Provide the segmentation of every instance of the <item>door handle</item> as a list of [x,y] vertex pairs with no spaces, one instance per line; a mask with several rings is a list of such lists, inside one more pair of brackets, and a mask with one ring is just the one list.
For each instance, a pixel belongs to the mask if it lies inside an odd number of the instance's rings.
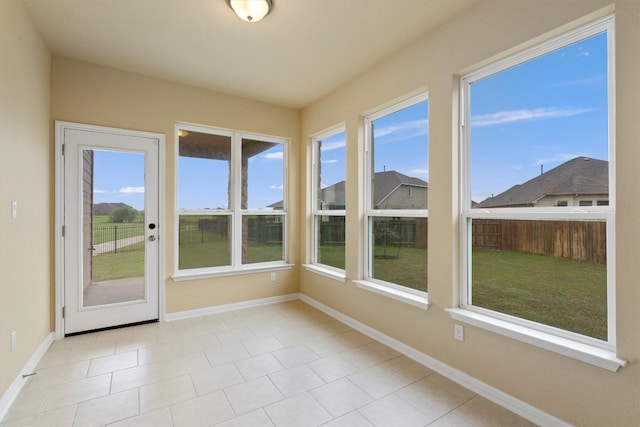
[[154,235],[150,235],[148,238],[149,241],[154,241],[156,240],[156,236]]

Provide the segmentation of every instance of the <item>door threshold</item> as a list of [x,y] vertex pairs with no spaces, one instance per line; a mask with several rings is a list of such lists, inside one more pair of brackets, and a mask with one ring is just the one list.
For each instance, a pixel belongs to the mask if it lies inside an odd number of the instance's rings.
[[84,331],[70,333],[64,335],[65,338],[74,336],[87,334],[96,332],[100,332],[110,330],[118,329],[135,326],[159,322],[159,319],[153,319],[149,320],[119,325],[118,325],[101,328]]

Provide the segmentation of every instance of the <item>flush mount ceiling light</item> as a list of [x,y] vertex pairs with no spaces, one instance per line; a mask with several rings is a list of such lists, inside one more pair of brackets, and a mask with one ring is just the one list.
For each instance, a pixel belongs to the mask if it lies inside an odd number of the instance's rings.
[[260,21],[270,12],[273,7],[273,0],[227,0],[227,2],[237,15],[244,21],[252,23]]

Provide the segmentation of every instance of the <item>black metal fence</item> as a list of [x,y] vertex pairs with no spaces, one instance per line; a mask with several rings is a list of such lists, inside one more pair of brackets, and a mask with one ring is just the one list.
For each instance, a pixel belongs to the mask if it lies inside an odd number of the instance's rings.
[[93,243],[92,248],[94,256],[105,254],[140,251],[145,247],[141,243],[144,239],[144,224],[140,223],[124,223],[115,225],[93,225],[93,241],[98,243]]

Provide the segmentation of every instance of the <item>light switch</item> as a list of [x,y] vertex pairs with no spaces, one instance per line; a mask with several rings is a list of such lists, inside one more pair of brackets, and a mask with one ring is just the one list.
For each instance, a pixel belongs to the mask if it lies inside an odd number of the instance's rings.
[[17,212],[17,203],[16,201],[12,201],[11,204],[11,218],[14,219],[16,218]]

